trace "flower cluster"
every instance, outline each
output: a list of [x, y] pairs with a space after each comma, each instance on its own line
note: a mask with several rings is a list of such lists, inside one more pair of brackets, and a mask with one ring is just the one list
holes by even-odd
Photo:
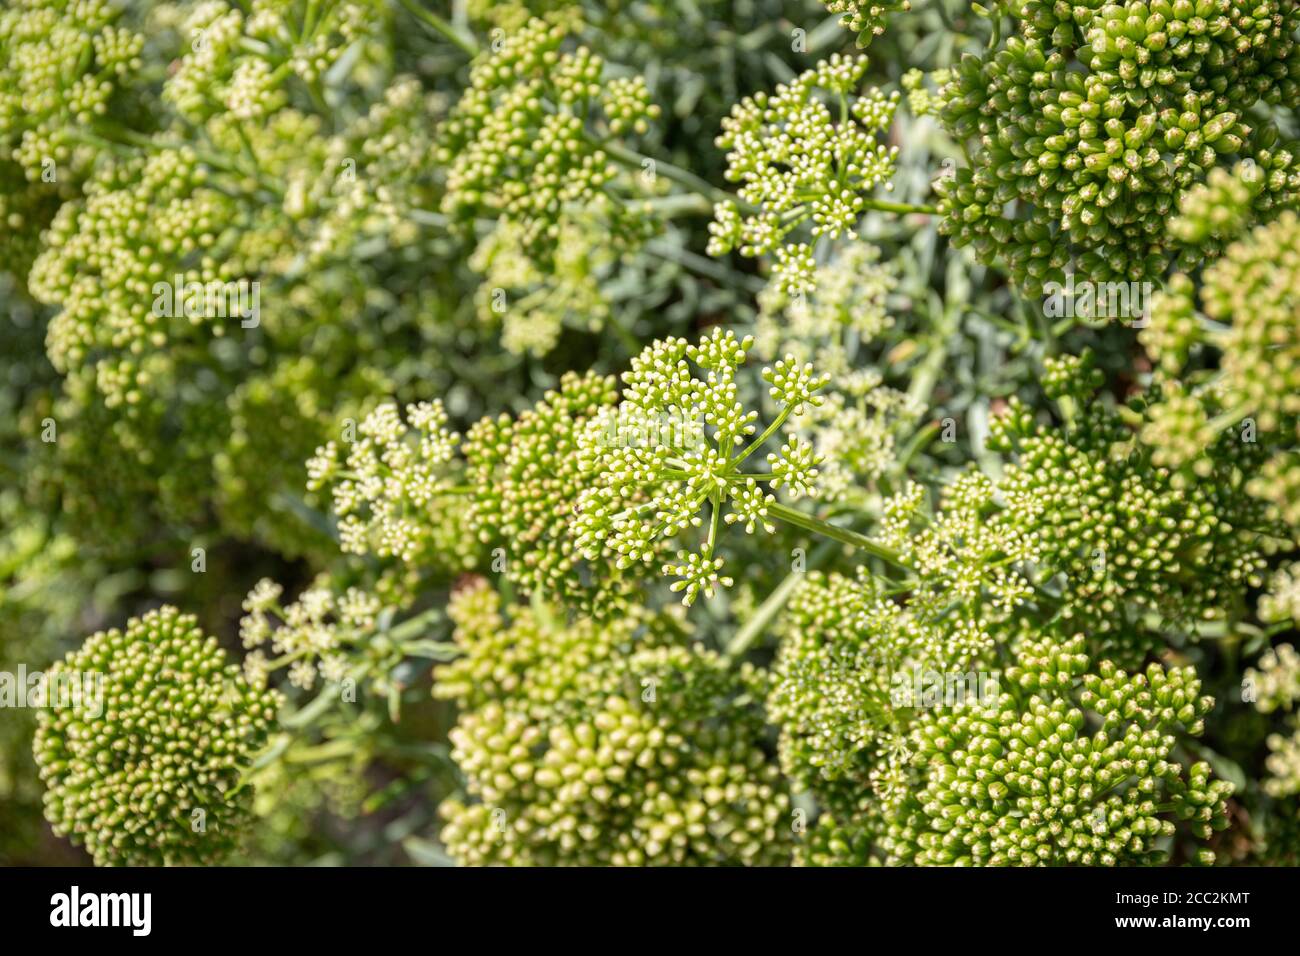
[[1300, 563], [1293, 562], [1275, 571], [1267, 583], [1267, 591], [1259, 600], [1259, 614], [1261, 619], [1268, 623], [1277, 623], [1289, 620], [1300, 621]]
[[[400, 648], [376, 635], [380, 617], [392, 618], [379, 596], [352, 586], [339, 595], [323, 579], [301, 593], [287, 608], [279, 602], [284, 589], [269, 579], [261, 579], [241, 604], [246, 614], [240, 621], [240, 636], [244, 647], [252, 652], [244, 659], [244, 673], [251, 686], [264, 687], [273, 668], [287, 666], [290, 685], [309, 691], [315, 686], [318, 674], [323, 681], [336, 684], [350, 678], [355, 680], [371, 669], [357, 666], [360, 661], [375, 665], [374, 691], [387, 694], [387, 674], [401, 658]], [[262, 648], [268, 645], [277, 658], [269, 662]]]
[[[645, 349], [623, 376], [624, 388], [621, 404], [603, 408], [578, 437], [579, 465], [585, 485], [577, 500], [573, 527], [577, 549], [587, 559], [612, 561], [620, 569], [651, 565], [661, 554], [663, 543], [705, 523], [701, 513], [708, 507], [708, 531], [699, 551], [677, 550], [677, 563], [663, 563], [663, 572], [678, 578], [671, 589], [683, 592], [683, 603], [690, 605], [701, 594], [711, 597], [719, 586], [730, 586], [717, 547], [722, 524], [740, 523], [748, 534], [760, 527], [771, 532], [776, 490], [784, 487], [790, 496], [815, 495], [819, 460], [809, 441], [789, 435], [779, 451], [767, 453], [768, 472], [746, 473], [741, 466], [786, 424], [788, 419], [822, 403], [820, 392], [829, 379], [790, 357], [762, 370], [762, 378], [779, 412], [767, 429], [756, 439], [758, 413], [740, 402], [736, 375], [752, 342], [739, 342], [730, 331], [716, 330], [694, 346], [681, 339], [662, 340]], [[692, 363], [702, 371], [702, 378], [692, 371]]]
[[1291, 0], [1269, 0], [1261, 6], [1230, 0], [1138, 0], [1070, 6], [1032, 0], [1013, 10], [1019, 29], [985, 54], [963, 57], [945, 94], [944, 123], [954, 136], [972, 144], [971, 165], [939, 185], [946, 229], [960, 245], [972, 244], [981, 261], [1004, 263], [1024, 288], [1037, 295], [1045, 282], [1060, 281], [1067, 266], [1090, 281], [1158, 280], [1175, 258], [1188, 269], [1214, 248], [1181, 241], [1169, 223], [1181, 197], [1228, 157], [1250, 158], [1260, 182], [1255, 208], [1263, 215], [1300, 197], [1300, 165], [1293, 150], [1277, 144], [1277, 128], [1264, 119], [1257, 127], [1246, 116], [1257, 103], [1293, 103], [1298, 95], [1296, 31], [1300, 10]]
[[[741, 524], [748, 533], [774, 530], [775, 492], [784, 488], [792, 498], [815, 495], [820, 461], [810, 442], [790, 432], [780, 450], [767, 453], [768, 472], [746, 472], [740, 467], [792, 418], [821, 405], [826, 378], [788, 356], [760, 373], [779, 413], [756, 440], [758, 412], [745, 410], [735, 376], [750, 344], [718, 330], [694, 346], [679, 338], [656, 342], [633, 360], [619, 403], [612, 378], [569, 373], [534, 406], [516, 417], [483, 418], [468, 431], [464, 447], [466, 485], [453, 487], [455, 437], [447, 429], [439, 405], [414, 406], [408, 414], [421, 435], [407, 444], [395, 406], [383, 406], [361, 425], [361, 439], [344, 460], [337, 445], [330, 443], [309, 464], [313, 489], [331, 482], [345, 549], [399, 555], [412, 562], [425, 543], [436, 553], [449, 545], [444, 534], [429, 534], [431, 518], [444, 513], [431, 503], [453, 492], [466, 494], [469, 527], [493, 555], [493, 567], [531, 593], [541, 591], [592, 614], [594, 598], [623, 593], [658, 560], [687, 605], [728, 583], [716, 550], [722, 525]], [[707, 537], [699, 551], [677, 550], [677, 564], [664, 559], [668, 543], [689, 529], [703, 526], [706, 508], [710, 517]], [[464, 526], [458, 521], [445, 532], [453, 536]], [[584, 562], [593, 581], [584, 583]]]
[[1253, 203], [1264, 187], [1263, 177], [1248, 158], [1230, 170], [1217, 166], [1210, 171], [1205, 181], [1187, 190], [1180, 199], [1178, 216], [1170, 222], [1170, 231], [1180, 242], [1201, 247], [1209, 257], [1211, 240], [1230, 240], [1240, 234], [1248, 224], [1254, 211]]
[[[908, 767], [915, 748], [909, 737], [914, 710], [984, 698], [997, 688], [989, 673], [997, 648], [1010, 643], [1021, 633], [1021, 614], [1035, 594], [1028, 580], [1014, 565], [1032, 562], [1039, 550], [1035, 536], [1004, 520], [996, 504], [994, 482], [971, 471], [950, 481], [934, 514], [923, 514], [924, 490], [915, 484], [886, 501], [878, 540], [910, 574], [902, 584], [859, 568], [856, 577], [815, 572], [805, 575], [780, 624], [781, 641], [767, 707], [779, 727], [782, 765], [791, 781], [815, 794], [823, 813], [812, 839], [799, 848], [802, 863], [847, 862], [832, 849], [853, 846], [863, 853], [872, 841], [866, 835], [899, 801], [912, 782]], [[824, 827], [831, 827], [837, 835], [828, 841]]]
[[910, 0], [823, 0], [828, 12], [841, 14], [841, 25], [858, 34], [857, 43], [859, 47], [867, 47], [873, 38], [884, 32], [886, 20], [889, 14], [897, 12], [905, 12], [911, 9]]
[[[1272, 513], [1292, 527], [1300, 526], [1300, 468], [1296, 464], [1300, 438], [1300, 341], [1295, 333], [1300, 304], [1300, 218], [1289, 210], [1270, 223], [1258, 226], [1225, 248], [1224, 254], [1204, 270], [1199, 313], [1192, 280], [1181, 275], [1155, 303], [1150, 326], [1139, 337], [1167, 377], [1182, 375], [1189, 385], [1171, 384], [1153, 411], [1159, 426], [1144, 431], [1143, 437], [1171, 467], [1207, 468], [1206, 456], [1225, 442], [1253, 451], [1257, 458], [1248, 489], [1271, 506]], [[1191, 359], [1206, 351], [1219, 354], [1218, 369], [1198, 372]], [[1184, 207], [1184, 219], [1190, 221], [1191, 211]]]
[[[82, 626], [86, 615], [84, 596], [107, 578], [102, 563], [89, 558], [73, 536], [58, 529], [58, 520], [25, 502], [16, 488], [6, 488], [0, 496], [0, 586], [6, 595], [0, 603], [0, 668], [11, 671], [18, 662], [26, 662], [29, 669], [45, 666], [60, 657], [63, 643]], [[0, 726], [0, 802], [5, 808], [6, 825], [0, 831], [0, 858], [10, 862], [22, 859], [40, 845], [45, 829], [41, 812], [42, 789], [30, 748], [37, 721], [37, 709], [5, 707]]]
[[[375, 22], [384, 16], [383, 5], [370, 0], [347, 0], [322, 6], [295, 0], [258, 0], [247, 6], [220, 0], [204, 0], [195, 4], [182, 26], [182, 33], [189, 41], [189, 49], [179, 60], [164, 92], [164, 99], [190, 122], [199, 123], [225, 111], [238, 120], [257, 120], [274, 112], [284, 104], [283, 83], [289, 75], [318, 90], [320, 77], [336, 63], [350, 47], [371, 36]], [[243, 55], [250, 48], [260, 51], [258, 56]]]
[[760, 314], [755, 327], [755, 353], [771, 360], [789, 353], [801, 361], [811, 361], [838, 380], [850, 374], [846, 348], [851, 338], [863, 343], [872, 341], [894, 324], [888, 309], [888, 299], [898, 283], [890, 265], [881, 261], [880, 249], [867, 242], [851, 242], [842, 247], [828, 262], [817, 266], [812, 278], [813, 291], [788, 294], [779, 283], [771, 282], [760, 297]]
[[534, 19], [504, 35], [474, 61], [467, 90], [438, 129], [435, 161], [446, 168], [441, 211], [469, 235], [486, 233], [469, 264], [484, 277], [477, 294], [480, 316], [504, 324], [503, 344], [511, 351], [542, 355], [552, 350], [563, 326], [598, 330], [610, 311], [599, 281], [619, 255], [635, 249], [655, 226], [647, 207], [630, 199], [653, 175], [643, 167], [635, 179], [621, 172], [613, 157], [628, 158], [617, 139], [630, 134], [644, 135], [659, 112], [642, 77], [607, 77], [603, 59], [586, 47], [564, 50], [565, 39], [579, 27], [569, 10]]
[[50, 325], [46, 343], [54, 367], [67, 374], [87, 369], [108, 407], [140, 404], [150, 387], [165, 387], [180, 356], [161, 350], [160, 345], [183, 342], [188, 329], [206, 320], [215, 336], [224, 334], [241, 319], [231, 315], [226, 322], [209, 321], [201, 294], [195, 293], [193, 315], [187, 315], [185, 291], [180, 302], [155, 304], [154, 283], [171, 283], [176, 272], [206, 291], [210, 282], [215, 292], [243, 277], [242, 263], [261, 264], [227, 243], [229, 258], [206, 261], [201, 269], [185, 268], [184, 262], [217, 244], [219, 232], [238, 219], [235, 203], [222, 191], [206, 186], [209, 171], [187, 146], [114, 165], [86, 185], [86, 200], [63, 205], [50, 228], [44, 251], [33, 267], [29, 282], [36, 297], [61, 308]]
[[1094, 400], [1095, 376], [1086, 357], [1053, 361], [1044, 381], [1050, 392], [1075, 409], [1067, 427], [1038, 427], [1018, 400], [993, 422], [991, 446], [1019, 453], [997, 485], [1006, 507], [1003, 521], [1035, 534], [1039, 563], [1051, 573], [1064, 574], [1065, 614], [1094, 634], [1118, 634], [1131, 630], [1135, 614], [1154, 613], [1171, 622], [1223, 619], [1242, 604], [1245, 588], [1258, 582], [1264, 564], [1257, 530], [1266, 524], [1260, 508], [1244, 491], [1239, 444], [1228, 440], [1218, 445], [1206, 475], [1181, 476], [1157, 465], [1118, 411]]
[[739, 183], [740, 204], [725, 200], [716, 207], [708, 252], [718, 256], [737, 248], [746, 257], [775, 253], [775, 276], [785, 292], [811, 291], [815, 284], [815, 265], [809, 243], [786, 241], [793, 231], [810, 222], [811, 237], [856, 237], [855, 224], [871, 204], [870, 195], [882, 182], [889, 190], [898, 148], [881, 145], [876, 139], [891, 127], [899, 96], [874, 89], [865, 95], [856, 95], [868, 64], [865, 57], [847, 58], [836, 54], [768, 95], [762, 92], [741, 101], [725, 121], [716, 145], [727, 150], [727, 179]]
[[807, 415], [800, 433], [812, 443], [819, 458], [819, 497], [824, 501], [841, 501], [854, 497], [856, 490], [884, 476], [896, 463], [896, 439], [922, 416], [924, 408], [907, 394], [885, 385], [882, 373], [863, 364], [865, 350], [877, 344], [894, 324], [887, 301], [897, 284], [894, 268], [880, 261], [880, 249], [866, 242], [853, 242], [841, 247], [829, 261], [816, 269], [814, 292], [787, 295], [774, 283], [770, 283], [759, 298], [760, 313], [754, 327], [754, 353], [769, 360], [784, 356], [806, 361], [833, 378], [823, 395], [825, 401]]
[[611, 309], [601, 284], [621, 259], [617, 251], [609, 246], [607, 233], [590, 219], [570, 217], [561, 225], [549, 271], [544, 272], [523, 248], [523, 228], [515, 223], [502, 224], [481, 241], [469, 263], [484, 278], [475, 295], [479, 316], [486, 322], [502, 327], [501, 344], [510, 352], [544, 355], [552, 351], [566, 327], [591, 332], [599, 331], [609, 318]]
[[0, 12], [0, 151], [23, 168], [29, 180], [40, 182], [48, 164], [75, 165], [76, 141], [69, 134], [110, 114], [116, 99], [134, 83], [143, 65], [144, 38], [136, 18], [121, 5], [105, 0], [83, 0], [74, 4], [64, 0], [16, 0]]
[[1300, 699], [1300, 656], [1292, 645], [1282, 644], [1265, 652], [1258, 661], [1258, 667], [1246, 669], [1245, 680], [1250, 682], [1256, 697], [1255, 701], [1257, 709], [1266, 714], [1278, 710], [1291, 710]]
[[1265, 764], [1271, 776], [1263, 783], [1265, 791], [1275, 797], [1293, 797], [1300, 792], [1300, 726], [1294, 717], [1291, 719], [1292, 731], [1290, 735], [1279, 733], [1270, 734], [1267, 741], [1270, 752]]
[[[438, 131], [436, 161], [446, 167], [446, 190], [442, 203], [443, 212], [456, 221], [490, 218], [518, 225], [523, 250], [545, 264], [555, 250], [570, 208], [601, 218], [613, 232], [635, 231], [638, 219], [612, 191], [619, 170], [603, 147], [603, 139], [631, 132], [644, 133], [659, 111], [641, 78], [604, 79], [604, 61], [584, 46], [570, 53], [561, 48], [572, 26], [563, 18], [535, 19], [502, 39], [498, 48], [483, 53], [472, 66], [469, 86]], [[603, 116], [603, 127], [593, 125]]]
[[[1245, 240], [1230, 247], [1206, 272], [1203, 299], [1206, 314], [1217, 321], [1232, 324], [1231, 332], [1222, 340], [1224, 374], [1234, 401], [1249, 406], [1263, 431], [1282, 431], [1300, 416], [1300, 344], [1293, 333], [1300, 308], [1300, 216], [1289, 210], [1274, 223], [1256, 228]], [[1297, 436], [1293, 427], [1289, 439]]]
[[35, 184], [29, 183], [20, 166], [0, 159], [0, 221], [8, 226], [0, 239], [0, 260], [5, 263], [4, 272], [20, 278], [24, 277], [40, 250], [40, 233], [54, 216], [59, 204], [59, 196]]
[[[233, 150], [217, 154], [160, 141], [150, 154], [111, 164], [86, 185], [86, 199], [61, 206], [31, 272], [30, 287], [39, 299], [61, 308], [48, 333], [49, 356], [60, 371], [89, 375], [108, 406], [133, 406], [170, 385], [178, 371], [212, 340], [261, 326], [261, 286], [296, 276], [306, 263], [322, 268], [326, 257], [343, 257], [363, 236], [391, 232], [398, 243], [410, 234], [400, 222], [388, 189], [366, 189], [366, 178], [391, 183], [393, 169], [419, 156], [422, 149], [397, 150], [384, 134], [414, 122], [424, 108], [414, 83], [399, 80], [355, 127], [336, 137], [323, 137], [319, 118], [286, 108], [257, 124], [244, 124], [236, 131], [226, 116], [211, 120], [207, 133]], [[256, 159], [249, 167], [245, 151]]]
[[906, 72], [900, 79], [900, 84], [907, 94], [908, 104], [911, 114], [916, 117], [931, 116], [941, 116], [946, 101], [944, 93], [952, 79], [952, 72], [945, 67], [928, 73], [915, 68]]
[[927, 514], [925, 488], [912, 482], [885, 502], [876, 541], [895, 552], [899, 561], [916, 573], [909, 600], [914, 610], [939, 620], [949, 617], [954, 608], [963, 608], [968, 619], [948, 640], [972, 653], [992, 646], [992, 625], [1021, 606], [1034, 592], [1023, 568], [1041, 563], [1046, 548], [1041, 527], [1032, 521], [1018, 520], [1004, 498], [1004, 487], [977, 471], [965, 470], [943, 486], [937, 508]]
[[471, 492], [471, 515], [481, 541], [492, 551], [495, 566], [528, 593], [538, 592], [591, 611], [599, 596], [617, 593], [626, 586], [610, 562], [594, 563], [591, 585], [585, 585], [578, 570], [581, 559], [570, 528], [585, 481], [578, 457], [580, 433], [605, 409], [614, 405], [615, 391], [613, 379], [592, 374], [566, 373], [558, 389], [547, 392], [539, 402], [513, 419], [506, 415], [480, 420], [467, 433], [464, 449]]
[[278, 707], [276, 694], [249, 685], [212, 638], [203, 636], [194, 618], [165, 607], [130, 621], [125, 629], [96, 633], [46, 675], [51, 690], [65, 680], [88, 681], [102, 693], [102, 700], [67, 707], [52, 698], [40, 713], [34, 751], [46, 787], [46, 813], [55, 831], [84, 844], [98, 865], [212, 864], [235, 848], [250, 820], [251, 791], [239, 789], [242, 775], [265, 740]]
[[[301, 488], [300, 465], [261, 460], [249, 452], [255, 445], [301, 459], [327, 437], [329, 422], [355, 408], [348, 399], [384, 388], [382, 368], [356, 366], [354, 352], [368, 332], [357, 314], [382, 305], [368, 285], [403, 289], [402, 267], [382, 257], [414, 241], [414, 227], [399, 210], [415, 204], [429, 174], [420, 171], [429, 146], [425, 98], [417, 82], [405, 77], [384, 88], [343, 128], [327, 136], [321, 117], [287, 107], [253, 122], [217, 114], [183, 143], [171, 132], [155, 134], [136, 150], [106, 152], [79, 199], [63, 204], [43, 237], [44, 249], [29, 272], [32, 294], [56, 309], [45, 339], [50, 359], [65, 377], [57, 417], [69, 440], [50, 450], [57, 459], [60, 487], [84, 473], [90, 494], [120, 494], [137, 487], [170, 522], [192, 521], [217, 496], [224, 520], [241, 534], [268, 535], [291, 551], [313, 546], [297, 517], [278, 517], [266, 503]], [[385, 321], [391, 331], [404, 316], [390, 298]], [[127, 504], [111, 511], [124, 517], [147, 509]], [[214, 494], [213, 470], [228, 480]], [[108, 482], [104, 462], [118, 474]]]
[[77, 185], [92, 165], [98, 151], [81, 136], [98, 122], [117, 121], [136, 92], [146, 59], [152, 63], [155, 56], [145, 54], [146, 43], [137, 12], [104, 0], [68, 4], [65, 0], [17, 0], [0, 11], [0, 221], [6, 226], [0, 238], [0, 268], [22, 279], [39, 250], [39, 236], [63, 201], [75, 195]]
[[1109, 865], [1156, 861], [1179, 819], [1201, 840], [1226, 825], [1224, 801], [1232, 785], [1213, 779], [1206, 764], [1184, 768], [1172, 756], [1180, 734], [1200, 735], [1202, 719], [1211, 706], [1191, 668], [1151, 667], [1130, 675], [1105, 659], [1091, 673], [1082, 635], [1065, 641], [1052, 632], [1030, 639], [1017, 627], [1004, 628], [1000, 637], [1015, 646], [1013, 667], [994, 667], [996, 655], [954, 639], [953, 621], [926, 620], [924, 608], [901, 608], [882, 594], [879, 583], [860, 571], [857, 579], [810, 574], [787, 612], [768, 708], [781, 730], [781, 763], [795, 785], [815, 795], [822, 814], [799, 848], [799, 862], [816, 865], [1053, 864]]
[[[823, 813], [837, 819], [861, 822], [898, 797], [896, 756], [906, 751], [907, 701], [897, 699], [899, 689], [913, 690], [912, 671], [944, 673], [969, 665], [969, 648], [947, 647], [948, 633], [888, 599], [878, 581], [861, 568], [856, 577], [810, 571], [802, 581], [780, 624], [781, 641], [767, 704], [770, 719], [780, 728], [779, 751], [783, 770], [796, 788], [815, 794]], [[801, 848], [801, 856], [810, 862], [814, 857]]]
[[396, 404], [381, 404], [358, 424], [346, 428], [346, 451], [334, 440], [321, 447], [307, 463], [309, 491], [330, 487], [341, 549], [346, 553], [395, 557], [411, 567], [467, 569], [476, 557], [473, 536], [466, 531], [467, 506], [463, 489], [455, 486], [455, 459], [459, 436], [447, 428], [448, 417], [441, 401], [408, 404], [404, 422]]
[[758, 688], [757, 674], [732, 671], [720, 656], [689, 643], [673, 619], [638, 611], [604, 624], [584, 619], [568, 626], [541, 605], [511, 609], [513, 620], [503, 620], [500, 598], [481, 581], [457, 593], [449, 609], [463, 657], [435, 671], [434, 694], [457, 701], [462, 710], [450, 738], [472, 802], [455, 796], [441, 804], [442, 840], [455, 860], [470, 865], [773, 865], [788, 861], [793, 835], [789, 801], [778, 773], [764, 754], [762, 716], [737, 699]]
[[[879, 839], [886, 863], [921, 865], [1084, 865], [1153, 864], [1165, 859], [1164, 840], [1182, 823], [1201, 841], [1227, 826], [1226, 800], [1233, 784], [1215, 778], [1206, 762], [1184, 767], [1173, 753], [1181, 735], [1199, 736], [1204, 716], [1212, 706], [1192, 668], [1166, 668], [1153, 663], [1142, 673], [1128, 673], [1103, 660], [1092, 670], [1080, 637], [1065, 641], [1050, 636], [1024, 643], [1000, 680], [1005, 689], [993, 702], [923, 711], [912, 735], [918, 777]], [[1200, 863], [1213, 863], [1214, 852], [1199, 850]]]
[[860, 501], [871, 485], [899, 467], [898, 436], [912, 428], [925, 410], [908, 395], [883, 384], [879, 373], [864, 370], [850, 379], [846, 387], [827, 392], [823, 405], [812, 411], [799, 434], [810, 442], [819, 461], [818, 496], [823, 502]]
[[1264, 783], [1264, 789], [1275, 798], [1291, 797], [1300, 794], [1300, 717], [1295, 707], [1300, 700], [1300, 656], [1291, 644], [1284, 644], [1266, 650], [1257, 663], [1257, 667], [1247, 669], [1243, 678], [1243, 690], [1248, 688], [1254, 693], [1252, 699], [1257, 709], [1266, 714], [1276, 711], [1287, 711], [1286, 732], [1269, 733], [1267, 744], [1270, 752], [1265, 762], [1270, 776]]

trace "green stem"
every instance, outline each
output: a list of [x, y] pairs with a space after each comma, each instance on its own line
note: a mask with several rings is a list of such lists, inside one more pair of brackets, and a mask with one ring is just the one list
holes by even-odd
[[[98, 124], [93, 132], [81, 129], [64, 129], [63, 134], [68, 138], [104, 148], [119, 149], [133, 147], [155, 153], [174, 146], [170, 144], [118, 125]], [[280, 184], [263, 175], [260, 171], [251, 171], [243, 168], [229, 157], [217, 154], [187, 145], [188, 149], [198, 161], [215, 169], [250, 179], [277, 196], [283, 196], [284, 190]]]
[[627, 205], [632, 209], [649, 208], [660, 218], [669, 219], [677, 215], [713, 215], [713, 203], [705, 196], [693, 192], [682, 194], [681, 193], [645, 199], [628, 200]]
[[428, 640], [417, 640], [402, 644], [401, 649], [405, 655], [439, 661], [451, 660], [458, 656], [462, 653], [462, 649], [454, 643]]
[[643, 247], [646, 252], [703, 276], [731, 286], [739, 286], [751, 292], [761, 292], [765, 287], [765, 283], [753, 276], [743, 273], [736, 272], [716, 261], [675, 245], [661, 237], [650, 241]]
[[596, 142], [595, 145], [602, 149], [613, 159], [625, 165], [639, 170], [645, 168], [644, 163], [648, 160], [652, 163], [655, 174], [660, 175], [715, 203], [732, 202], [744, 209], [749, 206], [732, 193], [714, 186], [699, 176], [663, 160], [648, 157], [613, 140], [605, 142]]
[[339, 698], [339, 694], [332, 687], [323, 687], [311, 702], [293, 714], [281, 720], [280, 725], [288, 729], [298, 729], [307, 726], [333, 706]]
[[948, 336], [952, 334], [952, 329], [946, 324], [937, 333], [928, 353], [913, 374], [908, 396], [920, 407], [928, 407], [933, 391], [948, 356]]
[[897, 474], [905, 474], [908, 467], [913, 458], [927, 445], [940, 430], [939, 422], [932, 421], [916, 433], [897, 459], [895, 470]]
[[913, 213], [931, 215], [936, 215], [940, 212], [936, 206], [895, 202], [875, 199], [866, 199], [863, 206], [868, 209], [905, 214]]
[[1217, 435], [1221, 432], [1240, 423], [1252, 410], [1250, 403], [1242, 403], [1221, 413], [1209, 421], [1205, 427], [1206, 433]]
[[847, 528], [843, 528], [780, 503], [773, 503], [768, 506], [768, 514], [773, 517], [786, 523], [849, 545], [880, 559], [902, 570], [909, 571], [913, 570], [897, 552], [878, 543], [865, 535]]
[[471, 37], [467, 36], [440, 17], [411, 0], [400, 0], [401, 4], [413, 15], [427, 26], [450, 41], [470, 57], [478, 56], [479, 47], [476, 41]]
[[427, 610], [397, 625], [386, 632], [386, 636], [399, 645], [403, 642], [417, 636], [431, 624], [442, 616], [442, 609], [434, 607]]
[[710, 496], [711, 508], [710, 524], [707, 541], [707, 553], [711, 558], [714, 554], [721, 513], [721, 495]]
[[283, 761], [287, 764], [307, 764], [320, 763], [351, 755], [356, 749], [354, 741], [347, 739], [338, 739], [321, 744], [288, 751], [283, 755]]
[[253, 170], [256, 170], [260, 178], [262, 173], [261, 169], [261, 165], [251, 142], [241, 123], [237, 122], [233, 124], [245, 156]]
[[298, 37], [298, 44], [305, 44], [314, 34], [318, 22], [319, 4], [316, 0], [309, 0], [303, 16], [302, 28]]
[[751, 454], [759, 449], [773, 434], [777, 432], [789, 417], [793, 410], [793, 406], [787, 405], [778, 416], [757, 439], [746, 447], [739, 456], [730, 462], [730, 466], [733, 470], [746, 460]]
[[[1033, 324], [1039, 329], [1040, 339], [1044, 348], [1044, 356], [1051, 356], [1056, 354], [1058, 350], [1058, 335], [1065, 331], [1059, 333], [1048, 320], [1042, 309], [1030, 304], [1024, 298], [1016, 298], [1017, 309], [1024, 321], [1026, 311], [1032, 316]], [[1028, 327], [1031, 323], [1025, 320], [1024, 324]], [[1072, 328], [1074, 319], [1069, 319]]]
[[269, 672], [274, 671], [305, 656], [309, 652], [304, 649], [282, 655], [266, 662], [265, 669]]

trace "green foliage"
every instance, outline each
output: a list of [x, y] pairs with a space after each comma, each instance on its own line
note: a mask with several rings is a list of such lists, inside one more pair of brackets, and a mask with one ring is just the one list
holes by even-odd
[[[98, 864], [925, 865], [1148, 865], [1295, 861], [1297, 841], [1297, 355], [1297, 3], [1293, 0], [981, 5], [745, 0], [426, 3], [422, 0], [19, 0], [0, 16], [0, 681], [65, 656], [45, 680], [99, 679], [103, 697], [17, 711], [0, 726], [0, 859], [49, 863], [37, 814]], [[1056, 283], [1139, 283], [1132, 328], [1039, 300]]]

